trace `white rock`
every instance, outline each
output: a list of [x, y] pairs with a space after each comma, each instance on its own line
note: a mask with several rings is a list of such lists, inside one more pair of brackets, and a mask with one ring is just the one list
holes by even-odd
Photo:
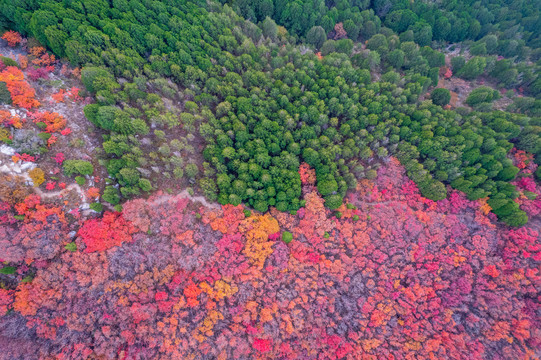
[[21, 170], [25, 171], [28, 170], [34, 169], [36, 166], [36, 164], [32, 162], [25, 162], [25, 163], [21, 165]]
[[0, 148], [0, 152], [6, 155], [11, 156], [15, 154], [15, 150], [11, 147], [7, 145], [1, 145]]

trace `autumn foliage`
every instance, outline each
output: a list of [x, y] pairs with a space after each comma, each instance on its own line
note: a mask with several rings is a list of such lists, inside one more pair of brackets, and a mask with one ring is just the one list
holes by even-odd
[[341, 21], [334, 26], [334, 33], [335, 31], [334, 39], [336, 40], [341, 39], [347, 37], [347, 33], [344, 29], [343, 23]]
[[42, 169], [38, 168], [34, 168], [28, 172], [28, 174], [32, 181], [35, 187], [36, 186], [37, 187], [41, 185], [45, 180], [45, 175]]
[[28, 113], [29, 117], [33, 120], [34, 123], [41, 123], [45, 124], [45, 132], [51, 133], [58, 132], [65, 128], [67, 123], [65, 118], [59, 114], [55, 112], [43, 111], [45, 112], [40, 112]]
[[9, 46], [11, 47], [15, 47], [16, 46], [22, 42], [22, 36], [17, 32], [11, 30], [4, 33], [1, 38], [6, 41], [7, 41]]
[[79, 231], [78, 234], [86, 246], [85, 252], [103, 251], [115, 246], [119, 246], [124, 242], [128, 242], [132, 241], [130, 233], [134, 231], [134, 227], [123, 219], [122, 214], [107, 211], [101, 219], [93, 219], [86, 222]]
[[79, 96], [79, 92], [80, 88], [73, 87], [67, 91], [63, 89], [59, 89], [59, 91], [51, 95], [52, 99], [57, 103], [62, 102], [64, 102], [67, 98], [73, 101], [79, 101], [83, 99]]
[[45, 48], [38, 46], [36, 47], [32, 47], [30, 50], [30, 55], [32, 59], [31, 63], [35, 66], [40, 67], [47, 67], [52, 66], [56, 63], [56, 59], [54, 55], [52, 54], [47, 53]]
[[30, 193], [30, 189], [26, 186], [26, 182], [24, 178], [20, 176], [15, 176], [7, 174], [0, 174], [0, 202], [4, 202], [10, 205], [14, 205], [23, 201]]
[[[106, 212], [103, 217], [86, 220], [73, 236], [60, 209], [43, 205], [36, 196], [29, 196], [12, 210], [8, 204], [0, 208], [0, 254], [17, 266], [17, 272], [9, 276], [18, 284], [0, 291], [0, 336], [4, 351], [14, 358], [30, 356], [68, 358], [217, 359], [533, 359], [541, 344], [541, 310], [539, 292], [541, 285], [541, 231], [535, 223], [519, 229], [504, 228], [487, 209], [486, 200], [471, 201], [459, 192], [451, 191], [447, 199], [436, 202], [424, 198], [393, 157], [374, 180], [364, 180], [335, 213], [326, 208], [310, 179], [311, 169], [305, 165], [300, 169], [306, 205], [294, 215], [273, 210], [268, 214], [248, 213], [242, 206], [227, 205], [220, 208], [206, 208], [180, 196], [158, 195], [126, 202], [123, 213]], [[286, 245], [279, 234], [291, 232], [293, 240]], [[529, 162], [518, 177], [529, 177]], [[12, 213], [25, 216], [21, 223], [13, 219]], [[12, 345], [23, 336], [25, 347]], [[30, 273], [35, 275], [31, 281], [21, 281]], [[524, 187], [540, 192], [526, 181]]]
[[6, 127], [12, 126], [16, 128], [22, 128], [25, 119], [21, 119], [18, 115], [13, 115], [8, 111], [4, 110], [0, 110], [0, 125]]
[[35, 91], [24, 79], [24, 75], [22, 71], [16, 67], [12, 66], [9, 66], [0, 72], [0, 81], [5, 82], [8, 90], [11, 94], [13, 105], [19, 106], [28, 110], [35, 107], [37, 107], [41, 104], [35, 99]]

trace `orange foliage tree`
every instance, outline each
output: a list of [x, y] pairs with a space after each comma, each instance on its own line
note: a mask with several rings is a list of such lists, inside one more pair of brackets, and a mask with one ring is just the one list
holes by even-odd
[[65, 127], [67, 122], [65, 118], [59, 114], [55, 112], [43, 111], [45, 112], [39, 112], [29, 113], [29, 115], [33, 120], [34, 123], [45, 123], [45, 132], [52, 133], [60, 131]]
[[0, 73], [0, 80], [6, 83], [7, 88], [11, 95], [13, 104], [14, 105], [22, 107], [28, 110], [35, 107], [37, 107], [41, 104], [35, 99], [35, 90], [25, 81], [23, 72], [19, 69], [10, 65]]
[[27, 56], [21, 54], [21, 55], [18, 56], [18, 60], [20, 68], [22, 69], [26, 69], [28, 65], [28, 60]]
[[16, 128], [22, 128], [23, 123], [25, 120], [16, 115], [13, 116], [9, 111], [4, 110], [0, 110], [0, 125], [5, 126], [5, 127], [12, 126]]
[[1, 38], [6, 41], [7, 41], [9, 46], [11, 47], [15, 47], [16, 46], [22, 42], [22, 36], [17, 32], [10, 30], [6, 32], [5, 32]]

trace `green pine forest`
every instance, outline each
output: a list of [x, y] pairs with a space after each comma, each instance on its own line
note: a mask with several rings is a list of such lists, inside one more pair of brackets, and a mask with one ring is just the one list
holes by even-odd
[[[304, 161], [316, 170], [317, 187], [329, 209], [340, 207], [348, 189], [354, 189], [360, 179], [375, 177], [378, 166], [392, 156], [397, 157], [425, 197], [436, 201], [447, 197], [446, 185], [464, 192], [471, 200], [489, 197], [488, 203], [501, 221], [512, 226], [523, 226], [529, 219], [514, 200], [519, 194], [512, 183], [519, 170], [507, 156], [513, 147], [535, 154], [535, 161], [541, 164], [541, 1], [425, 1], [365, 0], [264, 0], [206, 1], [84, 0], [17, 0], [0, 2], [0, 28], [14, 30], [47, 47], [54, 55], [82, 69], [81, 78], [87, 92], [97, 100], [83, 109], [86, 117], [99, 131], [103, 139], [102, 163], [119, 187], [107, 186], [102, 198], [115, 205], [123, 200], [158, 188], [152, 168], [160, 168], [166, 178], [185, 179], [210, 200], [225, 204], [245, 204], [262, 213], [271, 207], [295, 213], [302, 205], [299, 166]], [[449, 90], [436, 88], [445, 59], [445, 51], [460, 46], [468, 51], [451, 58], [450, 71], [467, 82], [482, 77], [497, 87], [480, 87], [468, 94], [467, 106], [448, 110]], [[500, 89], [521, 91], [506, 110], [494, 110], [492, 103], [502, 96]]]

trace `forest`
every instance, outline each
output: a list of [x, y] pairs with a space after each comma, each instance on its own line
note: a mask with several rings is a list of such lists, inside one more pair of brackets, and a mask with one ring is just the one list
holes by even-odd
[[541, 166], [541, 0], [411, 2], [403, 0], [252, 0], [208, 1], [94, 0], [88, 1], [18, 0], [0, 2], [0, 347], [8, 349], [0, 359], [152, 359], [156, 358], [239, 359], [408, 359], [534, 359], [541, 346]]
[[[334, 25], [335, 30], [308, 30], [306, 42], [315, 46], [314, 51], [294, 45], [295, 40], [312, 22], [283, 21], [288, 10], [275, 3], [275, 15], [287, 28], [266, 17], [260, 27], [233, 12], [229, 5], [206, 8], [198, 3], [115, 1], [111, 7], [104, 2], [73, 2], [68, 5], [48, 0], [31, 6], [4, 5], [3, 13], [8, 26], [33, 37], [74, 66], [82, 66], [81, 80], [86, 90], [97, 99], [83, 110], [88, 120], [103, 131], [103, 150], [107, 172], [121, 187], [109, 189], [105, 201], [135, 196], [153, 189], [151, 179], [157, 172], [171, 178], [184, 178], [197, 184], [206, 197], [222, 204], [246, 204], [263, 213], [272, 205], [281, 211], [297, 211], [301, 206], [298, 167], [303, 160], [317, 170], [318, 188], [330, 209], [339, 207], [348, 189], [354, 189], [358, 179], [373, 176], [371, 160], [397, 155], [424, 196], [436, 201], [446, 197], [446, 184], [466, 193], [471, 200], [489, 197], [494, 211], [508, 225], [520, 226], [527, 222], [526, 214], [515, 205], [516, 192], [510, 183], [518, 171], [506, 157], [512, 147], [539, 154], [539, 99], [541, 83], [537, 64], [522, 69], [521, 57], [541, 59], [541, 53], [521, 42], [522, 54], [501, 52], [515, 60], [487, 56], [505, 47], [505, 36], [494, 26], [477, 42], [488, 51], [466, 59], [454, 56], [449, 71], [468, 80], [483, 75], [508, 74], [501, 85], [516, 85], [534, 100], [519, 99], [516, 112], [491, 111], [492, 94], [473, 92], [466, 102], [481, 111], [445, 110], [446, 98], [436, 91], [433, 103], [422, 101], [428, 88], [438, 85], [440, 68], [445, 66], [445, 55], [418, 40], [413, 30], [421, 21], [398, 27], [384, 27], [377, 15], [390, 5], [374, 4], [374, 9], [353, 13], [354, 4], [340, 4], [320, 19], [322, 24], [335, 13], [338, 21], [357, 13], [363, 19], [356, 23], [374, 23], [375, 34]], [[389, 13], [389, 19], [404, 13], [417, 17], [412, 10], [396, 10]], [[204, 142], [203, 159], [198, 159], [194, 147]], [[517, 12], [525, 17], [534, 10], [526, 5]], [[357, 41], [359, 36], [367, 41], [361, 50]], [[259, 4], [256, 18], [262, 16], [263, 4]], [[380, 81], [373, 81], [377, 70], [381, 72]], [[337, 8], [348, 8], [341, 17]], [[348, 39], [346, 28], [355, 35]], [[540, 36], [534, 30], [528, 37]]]

